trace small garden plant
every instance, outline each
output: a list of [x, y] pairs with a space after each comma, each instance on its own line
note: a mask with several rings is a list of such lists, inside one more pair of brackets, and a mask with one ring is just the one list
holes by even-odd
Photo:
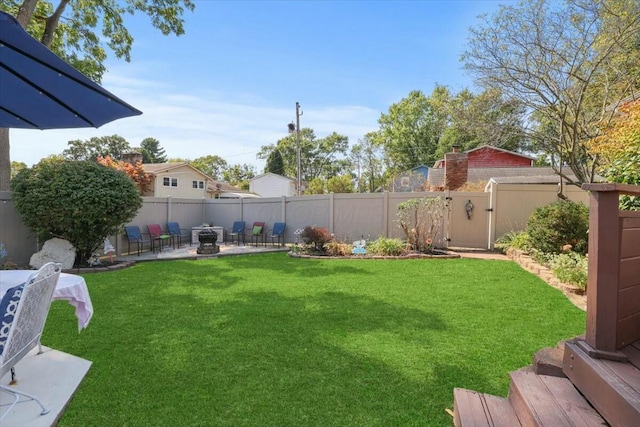
[[441, 226], [445, 210], [445, 203], [443, 198], [439, 197], [433, 198], [419, 198], [411, 199], [398, 205], [398, 222], [406, 237], [407, 246], [411, 250], [423, 253], [432, 253], [434, 248], [434, 242]]

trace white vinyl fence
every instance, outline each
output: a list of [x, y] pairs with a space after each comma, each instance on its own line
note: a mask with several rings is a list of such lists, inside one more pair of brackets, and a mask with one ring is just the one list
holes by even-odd
[[[186, 235], [190, 235], [191, 228], [207, 223], [229, 230], [234, 221], [244, 220], [248, 227], [255, 221], [264, 221], [270, 230], [275, 222], [286, 222], [285, 242], [294, 242], [296, 238], [295, 231], [309, 225], [325, 226], [338, 239], [349, 242], [360, 239], [372, 240], [381, 236], [405, 238], [397, 222], [397, 208], [400, 203], [419, 197], [441, 197], [446, 199], [448, 207], [443, 220], [440, 235], [433, 240], [443, 247], [458, 247], [484, 249], [493, 249], [493, 242], [508, 231], [524, 229], [528, 218], [535, 208], [554, 202], [557, 198], [557, 185], [498, 184], [494, 182], [486, 192], [439, 192], [348, 194], [334, 194], [310, 196], [248, 199], [182, 199], [143, 197], [143, 206], [133, 221], [129, 225], [138, 225], [145, 234], [147, 224], [159, 223], [166, 230], [166, 223], [172, 221], [178, 222]], [[31, 256], [42, 244], [23, 224], [13, 205], [10, 192], [0, 192], [0, 241], [4, 244], [9, 255], [0, 262], [11, 261], [21, 265], [27, 264]], [[571, 200], [587, 203], [588, 194], [576, 187], [567, 187], [565, 192]], [[118, 235], [110, 238], [119, 255], [127, 251], [126, 236]], [[469, 215], [465, 206], [470, 203], [473, 207]]]

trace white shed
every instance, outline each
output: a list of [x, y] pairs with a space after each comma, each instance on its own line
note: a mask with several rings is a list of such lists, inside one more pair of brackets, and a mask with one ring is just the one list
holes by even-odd
[[249, 182], [249, 186], [250, 192], [257, 194], [262, 197], [278, 197], [285, 196], [290, 197], [296, 195], [295, 186], [295, 180], [290, 178], [269, 172], [252, 178]]

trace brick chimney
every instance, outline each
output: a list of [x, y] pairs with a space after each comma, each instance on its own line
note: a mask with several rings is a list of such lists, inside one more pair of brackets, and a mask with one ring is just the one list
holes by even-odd
[[130, 152], [124, 152], [122, 155], [122, 161], [130, 164], [135, 165], [138, 161], [142, 163], [143, 161], [143, 156], [141, 153], [133, 151], [128, 151]]
[[445, 154], [444, 188], [450, 190], [455, 190], [466, 184], [468, 177], [468, 153], [463, 153], [458, 151], [458, 147], [454, 146], [453, 148], [454, 152]]

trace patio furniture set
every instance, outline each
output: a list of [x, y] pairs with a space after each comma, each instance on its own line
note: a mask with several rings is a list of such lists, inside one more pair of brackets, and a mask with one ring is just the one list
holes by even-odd
[[[238, 245], [248, 243], [266, 246], [269, 239], [273, 246], [284, 246], [284, 238], [286, 223], [282, 222], [275, 223], [272, 229], [267, 229], [266, 222], [256, 221], [247, 229], [245, 221], [235, 221], [229, 231], [225, 231], [221, 226], [192, 227], [191, 244], [200, 243], [198, 253], [216, 253], [215, 243], [225, 242]], [[167, 248], [181, 248], [183, 239], [182, 229], [178, 222], [168, 222], [164, 231], [159, 223], [147, 225], [147, 232], [144, 237], [139, 226], [125, 226], [125, 231], [128, 243], [128, 253], [131, 253], [131, 246], [134, 245], [139, 256], [146, 244], [152, 252], [160, 252]], [[198, 242], [193, 237], [197, 235]]]

